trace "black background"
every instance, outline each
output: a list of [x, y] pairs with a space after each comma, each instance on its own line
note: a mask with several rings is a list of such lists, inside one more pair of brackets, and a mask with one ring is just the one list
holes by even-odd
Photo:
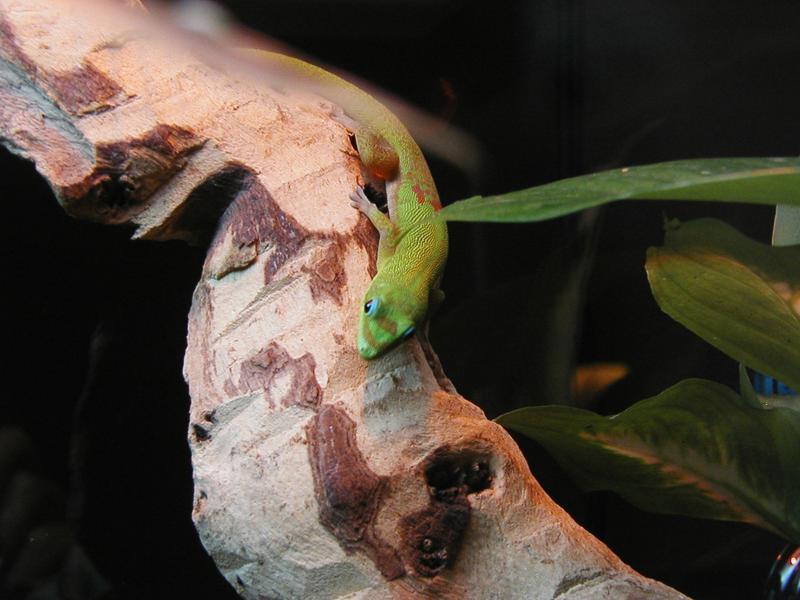
[[[453, 0], [225, 2], [240, 22], [374, 83], [437, 115], [444, 115], [479, 140], [485, 150], [485, 169], [476, 180], [433, 158], [431, 166], [444, 203], [476, 194], [499, 193], [605, 168], [683, 158], [723, 156], [797, 155], [800, 144], [798, 71], [800, 7], [795, 1], [701, 3], [679, 0], [457, 2]], [[48, 483], [43, 507], [35, 510], [29, 527], [66, 519], [114, 598], [235, 597], [202, 550], [191, 523], [191, 470], [186, 439], [188, 396], [181, 374], [187, 314], [204, 253], [178, 243], [154, 244], [127, 241], [130, 232], [67, 219], [32, 166], [2, 150], [0, 192], [6, 213], [3, 221], [5, 372], [1, 423], [29, 436], [32, 457], [18, 463], [0, 458], [0, 484], [10, 498], [10, 474], [24, 468]], [[607, 415], [693, 375], [736, 385], [736, 365], [659, 312], [648, 290], [643, 268], [646, 247], [661, 243], [663, 218], [719, 217], [763, 242], [769, 239], [772, 209], [739, 205], [624, 202], [600, 210], [591, 232], [580, 230], [577, 216], [535, 225], [451, 225], [451, 255], [444, 285], [448, 298], [431, 331], [434, 344], [459, 391], [493, 416], [520, 405], [557, 402], [545, 367], [552, 338], [542, 333], [570, 273], [586, 272], [575, 342], [579, 361], [622, 361], [632, 373], [589, 407]], [[746, 526], [646, 514], [609, 494], [581, 494], [541, 449], [520, 439], [539, 481], [560, 504], [636, 569], [697, 598], [757, 598], [781, 540]], [[7, 577], [25, 546], [0, 521], [0, 577]]]

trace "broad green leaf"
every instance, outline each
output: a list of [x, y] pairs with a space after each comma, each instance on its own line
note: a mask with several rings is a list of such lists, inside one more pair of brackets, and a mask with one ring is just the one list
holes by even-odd
[[617, 200], [634, 199], [712, 200], [768, 204], [789, 204], [800, 205], [800, 157], [778, 158], [734, 158], [683, 160], [613, 170], [556, 181], [543, 185], [496, 196], [474, 197], [452, 203], [441, 210], [439, 215], [449, 221], [523, 222], [541, 221], [561, 216]]
[[800, 246], [774, 247], [751, 240], [724, 223], [711, 219], [701, 219], [674, 226], [667, 232], [664, 246], [648, 250], [646, 266], [648, 279], [655, 298], [662, 310], [696, 334], [738, 361], [754, 369], [779, 379], [794, 389], [800, 389]]
[[561, 406], [528, 407], [510, 412], [496, 419], [500, 424], [535, 440], [545, 447], [574, 479], [587, 490], [612, 490], [640, 508], [655, 512], [750, 523], [774, 532], [795, 542], [800, 542], [800, 419], [800, 413], [786, 408], [763, 409], [749, 405], [730, 389], [714, 382], [693, 379], [684, 381], [654, 397], [641, 401], [618, 415], [603, 417], [586, 410]]

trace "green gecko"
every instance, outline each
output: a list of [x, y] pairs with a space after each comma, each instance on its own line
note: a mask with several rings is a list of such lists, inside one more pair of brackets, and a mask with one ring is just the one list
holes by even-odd
[[446, 223], [441, 219], [430, 219], [442, 208], [437, 190], [422, 152], [405, 127], [391, 111], [363, 90], [333, 74], [306, 62], [276, 53], [254, 50], [254, 54], [307, 85], [309, 90], [340, 106], [357, 124], [355, 139], [361, 161], [372, 174], [385, 181], [388, 204], [388, 217], [370, 202], [360, 186], [350, 195], [351, 205], [367, 216], [379, 233], [377, 272], [365, 295], [357, 333], [357, 348], [360, 355], [367, 360], [377, 358], [409, 337], [424, 324], [432, 311], [445, 297], [439, 286], [448, 253], [448, 239]]

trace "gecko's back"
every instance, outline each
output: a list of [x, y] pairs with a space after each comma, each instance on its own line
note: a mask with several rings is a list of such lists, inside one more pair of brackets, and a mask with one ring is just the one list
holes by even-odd
[[278, 77], [284, 76], [300, 87], [325, 98], [341, 107], [359, 126], [355, 134], [360, 157], [365, 166], [377, 176], [385, 180], [390, 219], [386, 219], [376, 208], [356, 198], [356, 205], [368, 216], [381, 234], [377, 273], [365, 297], [364, 310], [359, 327], [358, 348], [364, 358], [375, 358], [407, 337], [424, 322], [428, 315], [432, 298], [439, 299], [441, 295], [438, 286], [446, 262], [448, 242], [446, 223], [442, 220], [432, 219], [441, 207], [437, 190], [422, 152], [405, 127], [395, 115], [369, 94], [338, 76], [301, 60], [275, 53], [253, 50]]

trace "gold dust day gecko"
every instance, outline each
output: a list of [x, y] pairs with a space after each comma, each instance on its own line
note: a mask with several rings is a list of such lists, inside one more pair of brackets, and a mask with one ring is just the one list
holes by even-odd
[[366, 196], [360, 186], [350, 195], [351, 204], [366, 215], [380, 233], [376, 273], [366, 293], [358, 327], [357, 346], [360, 355], [366, 359], [376, 358], [409, 337], [424, 324], [431, 311], [442, 301], [444, 296], [439, 287], [448, 252], [447, 224], [441, 219], [430, 219], [442, 208], [437, 190], [422, 152], [406, 128], [392, 112], [360, 88], [325, 70], [295, 58], [259, 50], [247, 50], [253, 55], [299, 80], [311, 91], [340, 106], [357, 124], [355, 139], [361, 161], [372, 174], [385, 181], [389, 216], [381, 212]]

